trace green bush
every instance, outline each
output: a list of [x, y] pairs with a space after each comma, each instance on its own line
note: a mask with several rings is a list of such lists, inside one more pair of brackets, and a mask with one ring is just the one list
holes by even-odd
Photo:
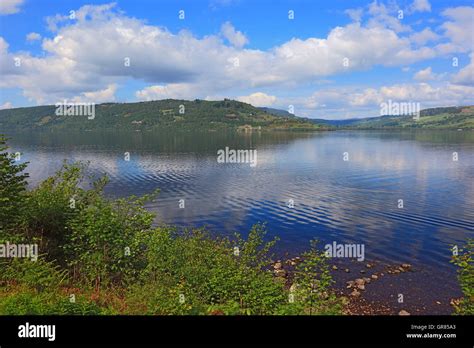
[[21, 292], [11, 294], [5, 297], [0, 296], [0, 313], [3, 315], [96, 315], [101, 314], [102, 310], [98, 305], [91, 301], [87, 301], [85, 298], [79, 297], [73, 304], [66, 296], [51, 292], [39, 293], [25, 289]]
[[460, 305], [455, 306], [455, 313], [463, 315], [474, 315], [474, 239], [469, 239], [464, 249], [460, 250], [457, 256], [453, 256], [452, 262], [459, 267], [458, 272], [458, 277], [461, 288], [464, 295], [459, 304]]
[[[317, 240], [311, 241], [311, 249], [302, 254], [302, 262], [296, 266], [293, 296], [295, 310], [309, 315], [318, 314], [339, 314], [341, 309], [341, 304], [334, 294], [330, 291], [330, 287], [333, 283], [326, 260], [325, 252], [320, 252], [317, 248]], [[290, 305], [290, 311], [292, 310]]]
[[[256, 225], [250, 232], [247, 241], [239, 237], [237, 242], [232, 242], [228, 239], [222, 238], [213, 238], [204, 230], [191, 230], [180, 233], [173, 228], [169, 227], [158, 228], [143, 238], [146, 248], [147, 266], [141, 274], [141, 281], [145, 284], [165, 283], [167, 288], [172, 289], [172, 293], [160, 290], [151, 293], [157, 296], [164, 296], [161, 300], [149, 299], [162, 304], [171, 301], [171, 307], [181, 312], [187, 307], [187, 313], [214, 310], [220, 307], [237, 311], [235, 304], [238, 304], [238, 314], [272, 314], [287, 298], [283, 285], [275, 281], [270, 272], [262, 270], [261, 264], [268, 259], [267, 250], [274, 243], [261, 244], [266, 230]], [[180, 293], [184, 295], [186, 306], [177, 306]], [[238, 257], [234, 253], [234, 248], [241, 242], [240, 250]]]
[[25, 211], [24, 204], [26, 197], [26, 191], [28, 174], [22, 173], [26, 167], [28, 163], [16, 164], [12, 155], [7, 152], [8, 148], [6, 144], [6, 138], [0, 134], [0, 243], [13, 240], [10, 237], [11, 227], [17, 225], [22, 215]]
[[97, 288], [104, 285], [112, 284], [120, 284], [126, 282], [127, 277], [132, 277], [145, 265], [141, 265], [141, 249], [142, 243], [139, 238], [144, 232], [150, 231], [154, 215], [143, 208], [146, 199], [152, 199], [149, 195], [141, 198], [131, 197], [126, 199], [108, 200], [98, 195], [95, 200], [77, 212], [68, 224], [69, 233], [64, 248], [66, 252], [68, 266], [73, 270], [74, 278], [79, 278], [93, 284]]
[[0, 274], [0, 280], [4, 283], [11, 283], [20, 284], [39, 291], [48, 290], [56, 290], [61, 285], [67, 283], [67, 271], [61, 268], [53, 262], [47, 261], [40, 257], [37, 261], [32, 261], [29, 259], [16, 258], [8, 259], [0, 259], [0, 266], [2, 270]]

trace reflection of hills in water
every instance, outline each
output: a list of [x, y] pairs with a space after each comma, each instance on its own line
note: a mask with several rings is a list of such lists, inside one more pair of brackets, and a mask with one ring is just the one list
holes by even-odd
[[[90, 171], [97, 176], [105, 172], [112, 178], [106, 193], [113, 196], [148, 193], [160, 187], [161, 192], [157, 200], [149, 204], [149, 208], [157, 212], [157, 223], [173, 223], [182, 226], [208, 226], [216, 233], [247, 232], [255, 222], [267, 222], [270, 236], [279, 236], [281, 250], [296, 252], [306, 248], [310, 238], [318, 238], [321, 242], [364, 243], [367, 259], [412, 263], [418, 267], [438, 270], [432, 281], [447, 287], [455, 286], [455, 274], [449, 262], [451, 244], [462, 245], [468, 236], [474, 236], [474, 143], [471, 132], [345, 132], [297, 133], [226, 134], [212, 133], [185, 133], [181, 134], [139, 133], [118, 134], [102, 133], [17, 135], [12, 138], [12, 150], [24, 152], [23, 160], [30, 161], [29, 170], [33, 183], [51, 174], [60, 167], [63, 159], [90, 161]], [[226, 146], [233, 148], [257, 148], [259, 164], [254, 169], [247, 164], [217, 164], [217, 150]], [[185, 209], [178, 209], [178, 199], [185, 199]], [[453, 151], [459, 152], [459, 162], [452, 162]], [[404, 209], [397, 209], [398, 199], [404, 199]], [[130, 162], [124, 160], [123, 152], [131, 152]], [[294, 208], [287, 208], [288, 199], [294, 199]], [[349, 162], [342, 161], [344, 152], [349, 152]]]
[[31, 132], [11, 133], [12, 142], [20, 144], [24, 143], [50, 147], [58, 145], [62, 148], [114, 148], [149, 150], [172, 153], [193, 152], [214, 152], [227, 146], [235, 148], [245, 148], [268, 145], [285, 144], [299, 140], [317, 137], [338, 136], [344, 138], [369, 138], [403, 140], [410, 140], [423, 143], [432, 143], [470, 144], [474, 143], [474, 131], [434, 130], [408, 130], [404, 131], [384, 130], [373, 130], [367, 131], [360, 130], [354, 131], [302, 132], [283, 132], [285, 131], [240, 133], [231, 131], [225, 132], [128, 132], [105, 131], [101, 132], [92, 131], [88, 132]]
[[255, 132], [247, 133], [231, 131], [227, 132], [49, 132], [15, 133], [11, 136], [13, 143], [25, 143], [41, 147], [43, 146], [52, 147], [59, 145], [63, 148], [85, 149], [99, 148], [129, 151], [137, 149], [144, 151], [149, 150], [166, 153], [210, 153], [215, 154], [218, 149], [222, 149], [227, 146], [233, 148], [252, 148], [259, 146], [281, 144], [286, 144], [299, 139], [307, 139], [316, 136], [324, 136], [325, 133], [291, 132]]

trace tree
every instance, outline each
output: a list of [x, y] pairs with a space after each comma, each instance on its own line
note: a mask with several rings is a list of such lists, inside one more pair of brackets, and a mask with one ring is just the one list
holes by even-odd
[[7, 140], [4, 135], [0, 135], [0, 238], [3, 238], [3, 233], [16, 223], [21, 216], [21, 213], [24, 207], [24, 203], [26, 198], [27, 179], [29, 175], [23, 172], [27, 165], [26, 163], [17, 164], [15, 158], [7, 151], [8, 147], [6, 143]]

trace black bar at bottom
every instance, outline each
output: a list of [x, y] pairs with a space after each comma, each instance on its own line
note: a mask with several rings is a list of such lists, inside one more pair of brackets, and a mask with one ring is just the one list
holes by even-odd
[[[194, 346], [202, 344], [208, 345], [213, 344], [224, 345], [252, 343], [262, 345], [273, 345], [284, 344], [290, 347], [307, 344], [345, 344], [358, 345], [381, 344], [428, 345], [471, 346], [474, 342], [474, 322], [472, 316], [413, 316], [409, 317], [381, 316], [364, 317], [346, 316], [283, 317], [209, 316], [205, 317], [177, 316], [162, 317], [138, 316], [0, 316], [0, 344], [2, 348], [12, 345], [28, 345], [38, 343], [50, 345], [90, 344], [131, 344], [135, 345], [156, 344], [188, 344]], [[26, 322], [33, 335], [42, 331], [46, 333], [45, 327], [31, 329], [32, 325], [55, 325], [55, 336], [53, 341], [51, 336], [39, 338], [19, 337], [21, 325], [26, 333]]]

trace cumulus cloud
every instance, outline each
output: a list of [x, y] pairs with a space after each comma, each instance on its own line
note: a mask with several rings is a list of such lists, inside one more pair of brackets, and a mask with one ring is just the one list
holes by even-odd
[[35, 32], [28, 33], [26, 37], [27, 41], [34, 41], [39, 40], [41, 39], [41, 35], [40, 34]]
[[[409, 39], [401, 37], [394, 31], [381, 25], [364, 26], [359, 22], [332, 29], [326, 38], [293, 39], [267, 50], [241, 49], [247, 40], [228, 23], [222, 26], [233, 46], [226, 46], [219, 35], [197, 38], [187, 31], [172, 33], [164, 28], [148, 25], [138, 19], [128, 17], [114, 8], [114, 3], [98, 6], [86, 5], [76, 11], [75, 21], [55, 16], [56, 31], [53, 37], [43, 39], [42, 47], [46, 54], [36, 57], [23, 52], [16, 54], [4, 50], [0, 64], [5, 77], [0, 86], [22, 88], [25, 96], [40, 103], [60, 98], [80, 96], [86, 92], [98, 90], [130, 78], [150, 83], [154, 88], [136, 94], [140, 98], [149, 98], [148, 94], [201, 97], [225, 90], [251, 88], [279, 85], [290, 86], [339, 73], [368, 69], [375, 65], [391, 66], [404, 65], [432, 57], [436, 53], [428, 47], [411, 48]], [[14, 57], [21, 58], [22, 66], [18, 70], [12, 67]], [[345, 58], [349, 63], [347, 67], [343, 63]], [[123, 63], [128, 59], [129, 65]]]
[[0, 105], [0, 110], [13, 108], [13, 106], [11, 102], [5, 102], [4, 104]]
[[143, 101], [147, 101], [165, 99], [192, 99], [196, 97], [195, 85], [187, 84], [183, 83], [183, 84], [178, 83], [174, 84], [161, 85], [157, 85], [149, 86], [135, 93], [137, 99]]
[[388, 6], [382, 3], [378, 3], [376, 0], [369, 4], [368, 12], [371, 16], [368, 23], [369, 26], [386, 27], [398, 33], [405, 32], [409, 32], [412, 30], [410, 26], [402, 23], [398, 16], [398, 11], [400, 10], [395, 3], [390, 3]]
[[362, 18], [364, 12], [362, 8], [359, 8], [355, 9], [348, 9], [344, 11], [354, 22], [360, 22]]
[[2, 0], [0, 3], [0, 15], [6, 15], [18, 13], [20, 10], [21, 5], [23, 4], [24, 0]]
[[470, 86], [474, 86], [474, 53], [471, 53], [470, 57], [471, 59], [470, 63], [459, 71], [458, 73], [453, 76], [452, 81], [453, 83], [463, 85]]
[[429, 67], [428, 68], [420, 70], [414, 75], [414, 79], [418, 81], [428, 81], [436, 79], [436, 77], [434, 73], [433, 74], [432, 69], [433, 68]]
[[426, 28], [421, 31], [413, 34], [409, 36], [410, 41], [415, 43], [418, 45], [423, 45], [429, 42], [440, 40], [441, 36], [435, 33], [429, 28]]
[[256, 107], [267, 107], [273, 105], [277, 99], [275, 96], [272, 96], [261, 92], [257, 92], [246, 96], [241, 96], [237, 98], [237, 100], [250, 104]]
[[227, 22], [222, 25], [221, 29], [221, 33], [234, 47], [241, 48], [247, 44], [248, 40], [246, 36], [241, 32], [240, 31], [236, 31], [232, 24], [229, 22]]
[[431, 5], [429, 1], [427, 0], [414, 0], [412, 4], [410, 5], [408, 9], [409, 13], [420, 12], [431, 12]]
[[[21, 88], [24, 96], [39, 103], [55, 102], [65, 98], [72, 100], [90, 100], [97, 102], [114, 100], [117, 87], [130, 81], [138, 81], [146, 86], [134, 93], [137, 100], [149, 100], [169, 98], [194, 99], [219, 94], [249, 102], [254, 105], [301, 104], [307, 108], [335, 106], [341, 99], [341, 90], [327, 90], [293, 101], [259, 92], [238, 97], [256, 90], [286, 90], [334, 75], [367, 70], [376, 66], [393, 67], [406, 67], [411, 64], [436, 57], [441, 52], [466, 52], [466, 42], [473, 34], [466, 34], [467, 18], [459, 8], [447, 9], [442, 13], [449, 20], [440, 27], [440, 36], [427, 27], [419, 33], [397, 19], [396, 5], [384, 5], [374, 1], [367, 9], [368, 21], [362, 23], [363, 11], [347, 12], [354, 22], [333, 28], [323, 37], [295, 38], [265, 50], [245, 48], [249, 40], [229, 22], [223, 24], [219, 34], [197, 37], [187, 30], [171, 32], [165, 28], [148, 24], [140, 19], [128, 17], [113, 4], [83, 6], [75, 12], [75, 19], [62, 15], [51, 16], [47, 21], [52, 33], [42, 39], [42, 52], [36, 56], [23, 51], [11, 52], [6, 41], [0, 37], [0, 88]], [[375, 88], [366, 90], [348, 91], [349, 99], [344, 97], [348, 106], [367, 106], [383, 97], [381, 90]], [[434, 49], [424, 44], [441, 39], [445, 39], [445, 50], [439, 45]], [[464, 69], [452, 80], [460, 85], [466, 80]], [[21, 60], [21, 67], [14, 66], [15, 58]]]
[[110, 102], [115, 100], [115, 93], [117, 88], [117, 84], [109, 84], [105, 89], [94, 91], [84, 92], [79, 96], [74, 97], [72, 100], [74, 102], [86, 102], [97, 103]]
[[441, 14], [449, 19], [440, 26], [444, 31], [444, 36], [450, 40], [447, 43], [439, 44], [436, 48], [440, 53], [445, 54], [456, 52], [470, 52], [473, 50], [474, 38], [474, 24], [473, 20], [474, 16], [474, 7], [462, 6], [461, 7], [449, 8], [443, 11]]
[[419, 102], [423, 104], [432, 105], [444, 104], [445, 105], [461, 105], [464, 103], [472, 103], [474, 99], [474, 87], [459, 86], [448, 83], [444, 83], [438, 86], [434, 86], [427, 83], [418, 83], [416, 84], [397, 84], [389, 86], [384, 86], [377, 89], [369, 88], [357, 93], [352, 93], [347, 96], [350, 105], [362, 106], [363, 105], [376, 105], [389, 99], [396, 101], [415, 102]]
[[300, 105], [303, 110], [298, 114], [310, 117], [337, 118], [362, 117], [373, 116], [378, 115], [380, 111], [380, 104], [391, 100], [395, 102], [415, 102], [420, 103], [421, 108], [458, 105], [470, 105], [474, 103], [474, 87], [458, 85], [448, 82], [438, 83], [435, 85], [429, 83], [421, 82], [419, 83], [413, 83], [397, 84], [382, 86], [378, 88], [368, 88], [352, 87], [334, 88], [316, 91], [310, 96], [306, 98], [295, 100], [286, 100], [289, 104], [296, 103]]

